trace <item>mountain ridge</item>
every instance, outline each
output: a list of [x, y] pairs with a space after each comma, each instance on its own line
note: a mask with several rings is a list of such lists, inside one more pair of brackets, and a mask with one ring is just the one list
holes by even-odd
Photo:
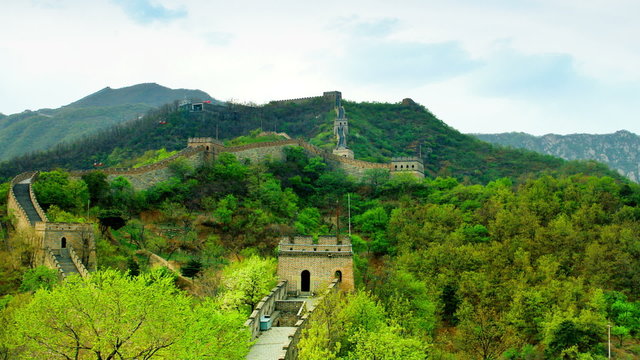
[[117, 89], [106, 87], [98, 91], [69, 104], [56, 109], [45, 108], [33, 111], [28, 109], [21, 113], [4, 116], [0, 116], [0, 160], [6, 160], [13, 157], [36, 151], [41, 151], [64, 142], [70, 142], [122, 122], [136, 118], [150, 110], [163, 104], [187, 97], [196, 100], [209, 100], [213, 102], [219, 102], [201, 90], [172, 89], [153, 83], [145, 83]]
[[481, 140], [503, 146], [526, 149], [549, 155], [557, 156], [567, 160], [593, 160], [603, 162], [622, 175], [635, 182], [640, 182], [640, 136], [627, 130], [619, 130], [609, 134], [592, 134], [580, 133], [564, 135], [548, 134], [537, 136], [521, 132], [515, 132], [491, 134], [469, 134]]
[[[123, 159], [141, 155], [146, 151], [164, 148], [169, 151], [185, 148], [188, 137], [214, 137], [219, 133], [222, 140], [245, 135], [254, 129], [275, 130], [286, 133], [295, 138], [301, 138], [330, 152], [336, 146], [333, 125], [335, 117], [334, 102], [318, 97], [301, 102], [273, 102], [258, 107], [231, 103], [225, 105], [205, 104], [204, 111], [196, 112], [178, 109], [176, 104], [167, 104], [141, 118], [108, 129], [79, 141], [56, 147], [50, 151], [20, 157], [0, 165], [0, 176], [8, 177], [27, 170], [45, 170], [57, 167], [70, 170], [90, 169], [96, 162], [113, 167]], [[541, 174], [547, 172], [570, 174], [581, 172], [620, 178], [618, 174], [595, 162], [568, 162], [556, 157], [541, 155], [530, 151], [503, 149], [461, 133], [441, 121], [422, 105], [405, 103], [358, 103], [345, 100], [343, 104], [349, 119], [349, 146], [355, 153], [356, 159], [373, 162], [387, 162], [394, 156], [422, 156], [427, 174], [431, 176], [453, 177], [473, 183], [486, 183], [503, 177], [520, 178], [529, 174]]]
[[143, 83], [115, 89], [108, 86], [65, 106], [72, 107], [101, 106], [112, 106], [127, 103], [131, 104], [142, 103], [148, 104], [154, 106], [159, 106], [172, 101], [181, 99], [185, 97], [202, 101], [205, 100], [219, 102], [204, 91], [179, 88], [180, 89], [173, 89], [151, 82], [153, 83]]

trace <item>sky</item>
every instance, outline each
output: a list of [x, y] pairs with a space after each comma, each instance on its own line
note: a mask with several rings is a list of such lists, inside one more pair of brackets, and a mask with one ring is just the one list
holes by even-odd
[[0, 113], [10, 114], [65, 105], [108, 86], [117, 88], [151, 81], [172, 88], [201, 89], [217, 99], [261, 104], [273, 100], [321, 95], [323, 91], [339, 90], [347, 100], [396, 103], [408, 97], [421, 104], [454, 129], [467, 133], [489, 133], [520, 131], [533, 134], [610, 133], [624, 129], [640, 135], [640, 0], [410, 0], [274, 1], [162, 0], [0, 0]]

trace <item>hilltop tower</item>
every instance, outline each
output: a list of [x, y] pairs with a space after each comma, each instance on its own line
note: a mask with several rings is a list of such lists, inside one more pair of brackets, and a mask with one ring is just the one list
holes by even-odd
[[288, 292], [292, 294], [308, 295], [325, 288], [329, 282], [336, 278], [340, 279], [340, 287], [345, 290], [354, 290], [353, 261], [353, 254], [350, 238], [342, 236], [339, 238], [335, 236], [319, 236], [317, 243], [314, 243], [313, 237], [309, 236], [282, 237], [278, 250], [278, 277], [283, 280], [287, 280]]

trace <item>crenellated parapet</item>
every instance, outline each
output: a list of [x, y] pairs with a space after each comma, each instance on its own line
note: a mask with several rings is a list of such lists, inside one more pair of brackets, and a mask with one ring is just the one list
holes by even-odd
[[[33, 187], [30, 183], [29, 190], [29, 195], [33, 205], [37, 213], [40, 217], [42, 221], [48, 222], [49, 221], [45, 212], [40, 205], [36, 198], [35, 194], [33, 190]], [[34, 182], [38, 179], [39, 172], [36, 172], [32, 178], [31, 179], [32, 182]]]
[[[138, 167], [136, 168], [107, 168], [98, 170], [108, 175], [132, 175], [141, 174], [156, 170], [165, 168], [177, 159], [184, 158], [190, 158], [202, 153], [205, 149], [200, 147], [188, 147], [167, 158], [152, 164]], [[79, 177], [97, 170], [79, 170], [69, 172], [71, 176]]]
[[269, 316], [274, 312], [276, 305], [276, 301], [287, 299], [287, 290], [286, 281], [281, 281], [272, 289], [269, 294], [262, 298], [255, 307], [253, 311], [244, 325], [250, 329], [251, 333], [251, 341], [255, 340], [260, 334], [260, 318], [268, 314]]
[[424, 178], [424, 164], [422, 159], [418, 157], [395, 157], [391, 159], [390, 170], [391, 168], [391, 174], [408, 173], [417, 177]]
[[296, 98], [281, 100], [274, 100], [269, 102], [269, 104], [278, 105], [293, 103], [298, 104], [303, 104], [311, 101], [320, 99], [327, 100], [331, 101], [333, 106], [340, 106], [342, 97], [341, 91], [328, 91], [324, 92], [322, 96], [304, 97], [300, 98]]

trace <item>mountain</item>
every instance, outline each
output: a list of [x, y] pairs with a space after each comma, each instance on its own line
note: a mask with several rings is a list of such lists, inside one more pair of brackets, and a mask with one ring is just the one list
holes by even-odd
[[[58, 167], [68, 169], [89, 169], [94, 162], [101, 162], [108, 166], [115, 166], [125, 159], [132, 158], [152, 149], [178, 150], [186, 146], [187, 138], [220, 135], [220, 139], [229, 139], [246, 134], [255, 129], [276, 130], [307, 141], [329, 150], [334, 148], [333, 122], [335, 118], [334, 101], [319, 97], [301, 102], [274, 102], [261, 106], [248, 106], [230, 103], [225, 105], [207, 104], [202, 112], [179, 111], [175, 104], [168, 104], [150, 112], [142, 118], [121, 124], [72, 143], [64, 144], [47, 151], [20, 157], [0, 165], [0, 177], [9, 177], [21, 172], [34, 169], [43, 170]], [[521, 178], [546, 172], [573, 173], [581, 172], [593, 175], [607, 175], [617, 178], [621, 177], [603, 165], [593, 162], [568, 162], [559, 158], [524, 150], [498, 147], [461, 133], [445, 124], [424, 107], [411, 101], [392, 104], [343, 101], [349, 121], [348, 145], [355, 153], [356, 159], [386, 163], [392, 156], [422, 156], [429, 176], [451, 176], [470, 183], [487, 183], [502, 177]]]
[[590, 134], [579, 134], [563, 135], [549, 134], [542, 136], [535, 136], [524, 133], [472, 134], [479, 139], [500, 145], [531, 150], [541, 153], [560, 157], [569, 160], [577, 160], [584, 159], [595, 160], [606, 164], [634, 182], [640, 182], [640, 136], [625, 130], [621, 130], [611, 134], [594, 135]]
[[183, 98], [215, 101], [211, 96], [200, 90], [178, 89], [172, 89], [153, 83], [145, 83], [117, 89], [107, 87], [66, 106], [73, 107], [116, 106], [123, 104], [145, 104], [156, 107]]
[[35, 111], [28, 110], [21, 113], [7, 116], [0, 116], [0, 160], [6, 160], [16, 156], [36, 151], [47, 149], [57, 144], [72, 141], [122, 122], [136, 118], [151, 109], [166, 103], [185, 98], [201, 100], [216, 100], [201, 90], [172, 89], [153, 83], [149, 83], [116, 89], [106, 88], [70, 104], [57, 109], [42, 109]]

